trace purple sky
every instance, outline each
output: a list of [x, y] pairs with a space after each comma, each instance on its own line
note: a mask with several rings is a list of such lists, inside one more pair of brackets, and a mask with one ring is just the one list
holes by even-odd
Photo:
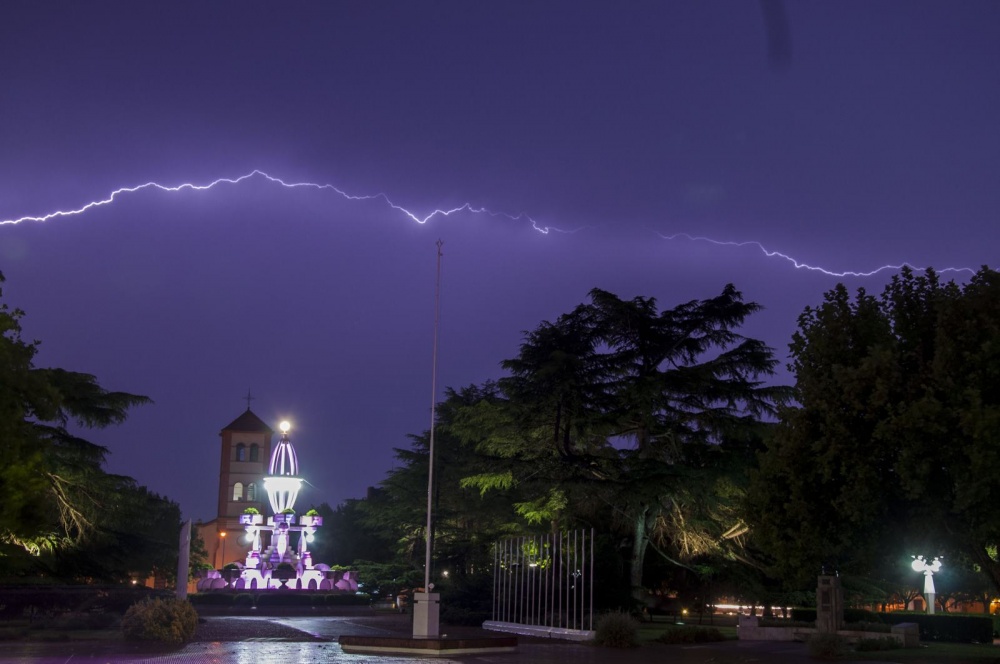
[[[663, 306], [714, 295], [729, 281], [766, 307], [744, 330], [769, 342], [784, 359], [797, 314], [841, 280], [764, 254], [760, 249], [661, 238], [676, 232], [734, 242], [751, 241], [830, 271], [866, 271], [901, 262], [941, 268], [996, 265], [1000, 203], [1000, 3], [991, 1], [795, 2], [786, 5], [792, 57], [784, 66], [769, 59], [764, 13], [757, 2], [436, 1], [432, 2], [49, 2], [0, 4], [0, 222], [76, 208], [143, 182], [205, 184], [260, 169], [285, 181], [331, 184], [352, 195], [384, 195], [419, 216], [469, 203], [575, 233], [538, 233], [528, 220], [464, 212], [418, 224], [382, 200], [348, 200], [330, 190], [288, 189], [259, 177], [198, 192], [139, 191], [75, 216], [0, 225], [0, 269], [6, 274], [5, 301], [26, 310], [25, 336], [43, 340], [38, 363], [96, 374], [106, 388], [148, 394], [156, 403], [136, 410], [126, 425], [90, 436], [111, 448], [110, 467], [180, 502], [187, 517], [213, 517], [218, 473], [218, 430], [241, 413], [250, 387], [255, 412], [270, 423], [289, 418], [313, 503], [361, 496], [392, 467], [392, 450], [429, 425], [435, 241], [444, 243], [439, 385], [457, 387], [499, 376], [498, 362], [515, 354], [523, 332], [580, 304], [592, 287], [657, 298]], [[843, 281], [878, 292], [892, 271]]]

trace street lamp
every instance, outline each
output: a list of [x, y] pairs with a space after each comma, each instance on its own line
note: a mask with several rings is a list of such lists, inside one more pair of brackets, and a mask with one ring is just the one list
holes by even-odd
[[917, 556], [912, 556], [913, 560], [911, 566], [914, 571], [922, 572], [925, 578], [924, 587], [924, 594], [926, 595], [927, 607], [927, 613], [932, 616], [935, 612], [935, 596], [936, 592], [933, 580], [933, 574], [939, 571], [942, 566], [941, 557], [935, 557], [932, 562], [928, 562], [922, 555]]
[[225, 549], [227, 533], [224, 531], [220, 532], [220, 536], [222, 543], [222, 552], [220, 568], [225, 565]]

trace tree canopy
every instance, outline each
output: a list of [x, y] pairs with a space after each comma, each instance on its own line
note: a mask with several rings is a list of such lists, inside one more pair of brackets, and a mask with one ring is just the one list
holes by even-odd
[[772, 570], [792, 585], [801, 584], [826, 563], [844, 572], [873, 577], [889, 576], [913, 554], [946, 554], [971, 560], [1000, 587], [1000, 565], [996, 553], [1000, 535], [1000, 515], [995, 508], [1000, 495], [1000, 274], [984, 267], [965, 284], [943, 283], [932, 269], [919, 275], [907, 268], [893, 278], [878, 299], [861, 289], [852, 297], [842, 284], [826, 294], [822, 305], [804, 311], [791, 346], [797, 405], [785, 409], [753, 481], [748, 504], [757, 544], [770, 556]]
[[131, 572], [148, 572], [155, 568], [171, 570], [163, 555], [176, 549], [155, 543], [164, 537], [175, 542], [181, 514], [177, 505], [138, 486], [132, 478], [110, 474], [102, 469], [108, 449], [83, 439], [73, 431], [106, 427], [124, 421], [130, 408], [149, 402], [147, 397], [102, 389], [94, 376], [55, 368], [41, 368], [33, 365], [39, 343], [25, 341], [21, 335], [22, 311], [0, 303], [0, 506], [0, 554], [7, 574], [36, 573], [68, 578], [119, 580]]
[[703, 556], [730, 555], [729, 549], [746, 530], [738, 514], [737, 487], [727, 455], [736, 446], [749, 444], [786, 396], [785, 388], [766, 385], [776, 363], [771, 349], [759, 341], [739, 335], [738, 328], [760, 305], [746, 302], [731, 284], [717, 296], [660, 310], [653, 298], [637, 297], [628, 301], [601, 289], [591, 290], [589, 302], [525, 334], [518, 356], [501, 364], [510, 374], [499, 381], [497, 393], [463, 412], [456, 429], [482, 453], [495, 459], [486, 472], [464, 478], [464, 484], [485, 491], [519, 488], [526, 499], [515, 504], [520, 514], [530, 521], [558, 526], [569, 516], [614, 522], [630, 540], [631, 586], [637, 591], [642, 585], [645, 554], [649, 546], [675, 565]]

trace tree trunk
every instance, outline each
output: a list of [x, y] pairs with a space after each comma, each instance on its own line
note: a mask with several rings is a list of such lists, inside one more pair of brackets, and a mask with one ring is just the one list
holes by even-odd
[[630, 582], [633, 599], [642, 600], [645, 593], [642, 582], [643, 576], [644, 558], [648, 542], [647, 527], [647, 520], [648, 508], [643, 508], [634, 518], [634, 533], [630, 566]]

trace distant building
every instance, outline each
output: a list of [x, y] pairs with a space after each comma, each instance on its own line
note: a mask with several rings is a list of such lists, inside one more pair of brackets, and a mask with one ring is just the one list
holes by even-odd
[[263, 486], [263, 478], [267, 474], [274, 431], [248, 408], [245, 412], [220, 431], [220, 469], [218, 493], [218, 509], [216, 517], [210, 521], [195, 525], [204, 543], [210, 562], [215, 569], [220, 569], [226, 564], [232, 562], [242, 563], [250, 549], [252, 543], [245, 541], [245, 530], [238, 519], [246, 507], [254, 507], [264, 514], [268, 512], [268, 498]]

